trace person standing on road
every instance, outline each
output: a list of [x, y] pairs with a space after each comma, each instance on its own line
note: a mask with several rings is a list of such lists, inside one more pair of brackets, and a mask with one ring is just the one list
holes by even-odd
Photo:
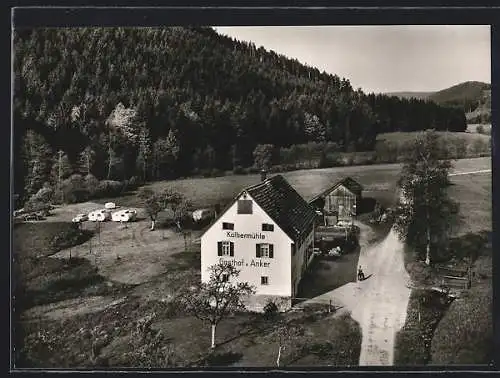
[[364, 272], [362, 270], [361, 266], [359, 266], [358, 271], [358, 280], [364, 280], [365, 276], [364, 278]]

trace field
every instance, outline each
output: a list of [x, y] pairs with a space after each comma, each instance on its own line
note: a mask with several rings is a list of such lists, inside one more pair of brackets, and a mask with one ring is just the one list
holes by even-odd
[[477, 130], [478, 126], [481, 126], [484, 130], [486, 132], [489, 134], [491, 131], [491, 124], [468, 124], [467, 127], [467, 132], [470, 133], [477, 133]]
[[[487, 141], [489, 143], [490, 139], [490, 135], [484, 135], [470, 132], [468, 128], [467, 132], [436, 132], [446, 143], [451, 143], [455, 140], [462, 139], [466, 141], [469, 148], [476, 139]], [[402, 143], [413, 140], [415, 139], [417, 135], [424, 133], [425, 132], [395, 132], [391, 133], [385, 133], [377, 135], [377, 140], [384, 140], [389, 142]]]
[[[432, 364], [489, 364], [493, 357], [492, 300], [492, 248], [491, 243], [492, 219], [491, 174], [481, 174], [453, 176], [452, 181], [453, 185], [450, 189], [451, 196], [460, 203], [462, 221], [455, 233], [453, 241], [454, 251], [462, 256], [473, 256], [472, 273], [472, 287], [446, 309], [432, 308], [421, 308], [421, 322], [417, 316], [419, 307], [415, 290], [409, 305], [407, 321], [403, 330], [398, 334], [396, 344], [396, 363], [403, 365]], [[440, 280], [436, 270], [426, 268], [420, 263], [407, 260], [407, 268], [416, 283], [437, 284]], [[468, 266], [468, 259], [455, 258], [448, 262], [449, 267], [462, 269]], [[470, 167], [466, 170], [476, 170]], [[422, 334], [426, 335], [424, 340]]]
[[[22, 224], [15, 227], [14, 251], [25, 274], [18, 276], [30, 278], [17, 284], [38, 288], [37, 297], [47, 298], [40, 302], [26, 301], [24, 311], [19, 317], [15, 333], [18, 347], [18, 366], [55, 367], [95, 366], [109, 364], [115, 366], [128, 363], [141, 364], [138, 347], [131, 338], [135, 328], [135, 321], [153, 311], [159, 314], [154, 327], [162, 330], [172, 350], [173, 366], [200, 365], [208, 350], [210, 329], [199, 321], [183, 314], [172, 313], [168, 307], [169, 300], [182, 288], [199, 279], [199, 231], [193, 231], [186, 240], [179, 234], [169, 229], [161, 229], [151, 232], [145, 215], [139, 207], [139, 220], [125, 227], [111, 222], [103, 224], [99, 231], [89, 222], [83, 227], [93, 236], [74, 242], [79, 244], [58, 251], [51, 246], [51, 240], [66, 227], [75, 214], [99, 208], [101, 204], [88, 202], [56, 208], [53, 215], [45, 221]], [[288, 317], [301, 317], [307, 333], [294, 350], [294, 357], [285, 357], [289, 364], [356, 365], [361, 341], [359, 328], [350, 318], [320, 313], [289, 314]], [[360, 181], [365, 187], [364, 196], [376, 198], [388, 205], [393, 201], [399, 165], [339, 168], [289, 172], [284, 175], [307, 200], [346, 176], [350, 176]], [[217, 331], [219, 346], [216, 351], [226, 359], [223, 364], [252, 366], [273, 364], [276, 345], [264, 336], [258, 319], [250, 314], [242, 314], [221, 323]], [[157, 189], [168, 187], [181, 191], [199, 207], [228, 201], [246, 186], [259, 181], [259, 175], [199, 179], [190, 179], [155, 183], [150, 186]], [[487, 201], [468, 189], [473, 183], [467, 175], [455, 178], [465, 184], [453, 188], [469, 198], [469, 208], [479, 220], [487, 213], [475, 209], [475, 201]], [[488, 158], [456, 161], [456, 171], [487, 169], [491, 166]], [[97, 360], [91, 358], [91, 351], [96, 332], [106, 334], [105, 341]], [[133, 194], [114, 201], [121, 206], [140, 205]], [[75, 282], [75, 289], [68, 289], [67, 282]], [[485, 181], [482, 191], [486, 192], [488, 188]]]
[[[379, 165], [344, 167], [294, 171], [281, 173], [290, 183], [306, 200], [310, 200], [316, 195], [330, 187], [342, 178], [349, 176], [361, 183], [364, 187], [363, 196], [379, 199], [383, 204], [389, 205], [396, 199], [395, 192], [396, 184], [401, 164], [381, 164]], [[193, 178], [158, 182], [148, 185], [151, 189], [158, 190], [169, 188], [185, 194], [196, 207], [212, 206], [218, 203], [225, 204], [229, 202], [242, 190], [246, 187], [260, 182], [260, 175], [256, 174], [248, 175], [231, 175], [213, 178]], [[485, 169], [491, 169], [491, 158], [461, 159], [454, 163], [455, 171], [467, 171]], [[103, 203], [109, 200], [114, 200], [124, 206], [138, 206], [139, 202], [133, 194], [119, 199], [112, 198], [100, 200], [99, 203]]]

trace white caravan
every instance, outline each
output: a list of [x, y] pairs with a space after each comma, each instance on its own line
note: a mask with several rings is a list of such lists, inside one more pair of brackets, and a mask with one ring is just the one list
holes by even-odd
[[117, 222], [118, 222], [122, 221], [121, 217], [122, 213], [126, 210], [120, 210], [113, 213], [112, 214], [112, 218], [111, 216], [112, 221]]
[[121, 219], [121, 221], [126, 222], [130, 222], [135, 220], [137, 215], [137, 211], [136, 210], [126, 209], [128, 210], [124, 210], [120, 215]]

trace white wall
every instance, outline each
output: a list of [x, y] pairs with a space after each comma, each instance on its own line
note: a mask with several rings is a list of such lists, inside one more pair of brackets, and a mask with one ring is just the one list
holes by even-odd
[[[225, 261], [234, 260], [242, 264], [236, 267], [240, 270], [239, 282], [247, 282], [255, 286], [256, 295], [266, 295], [291, 296], [291, 247], [292, 241], [253, 200], [253, 213], [254, 214], [237, 214], [237, 200], [206, 232], [201, 239], [201, 269], [202, 281], [206, 283], [209, 279], [208, 267], [218, 263], [221, 259]], [[245, 233], [255, 233], [264, 235], [265, 239], [237, 238], [227, 236], [228, 230], [222, 230], [222, 222], [234, 223], [234, 232]], [[256, 243], [269, 243], [274, 244], [274, 258], [256, 258]], [[234, 241], [234, 257], [225, 256], [219, 257], [217, 251], [217, 241]], [[262, 231], [262, 223], [274, 224], [274, 231]], [[269, 285], [261, 285], [261, 276], [269, 276]], [[268, 267], [252, 266], [252, 262], [268, 263]], [[253, 199], [248, 194], [246, 199]]]
[[313, 229], [302, 244], [297, 250], [296, 254], [292, 258], [292, 267], [291, 265], [292, 273], [292, 285], [296, 285], [295, 289], [296, 291], [302, 275], [303, 266], [309, 263], [304, 260], [304, 256], [309, 246], [312, 248], [314, 237], [314, 229]]

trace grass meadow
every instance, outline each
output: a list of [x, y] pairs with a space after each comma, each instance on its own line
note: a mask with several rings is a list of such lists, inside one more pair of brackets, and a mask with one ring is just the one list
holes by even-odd
[[[86, 240], [75, 239], [74, 243], [84, 243], [58, 251], [52, 243], [55, 237], [69, 227], [70, 216], [65, 222], [44, 221], [17, 225], [14, 229], [14, 256], [22, 273], [18, 275], [17, 287], [23, 290], [21, 294], [38, 300], [27, 300], [14, 319], [14, 339], [16, 343], [16, 367], [54, 368], [150, 366], [156, 363], [161, 367], [214, 366], [274, 366], [277, 350], [277, 335], [257, 314], [238, 314], [220, 324], [217, 330], [218, 348], [210, 354], [210, 327], [194, 318], [169, 307], [168, 297], [199, 277], [199, 242], [194, 240], [189, 250], [183, 252], [183, 238], [171, 231], [162, 236], [162, 231], [149, 232], [147, 219], [141, 219], [126, 230], [119, 230], [116, 224], [105, 224], [101, 237], [104, 249], [100, 251], [98, 269], [93, 264], [95, 256], [88, 253]], [[359, 326], [351, 318], [319, 311], [286, 314], [288, 320], [303, 323], [304, 333], [283, 356], [284, 364], [290, 366], [313, 364], [328, 366], [354, 366], [358, 364], [361, 339]], [[283, 174], [304, 198], [310, 199], [346, 176], [356, 179], [365, 187], [364, 196], [376, 198], [387, 205], [393, 203], [400, 164], [332, 168], [288, 172]], [[260, 175], [247, 175], [169, 181], [150, 184], [153, 189], [171, 188], [183, 193], [198, 207], [225, 204], [246, 186], [259, 182]], [[456, 176], [452, 194], [462, 203], [470, 233], [491, 224], [491, 204], [488, 209], [488, 175], [474, 177], [470, 176]], [[166, 349], [153, 361], [154, 340], [147, 335], [133, 336], [139, 319], [154, 312], [157, 316], [152, 326], [154, 331], [162, 331], [162, 344]], [[454, 169], [459, 172], [486, 169], [491, 167], [489, 158], [458, 160]], [[139, 206], [135, 193], [112, 200], [121, 206]], [[442, 360], [453, 354], [439, 347], [444, 341], [436, 346]], [[458, 307], [456, 311], [470, 311], [470, 307]], [[89, 239], [96, 245], [97, 237], [94, 233]], [[127, 281], [130, 277], [137, 277], [137, 282]], [[72, 211], [78, 212], [78, 203]], [[71, 249], [74, 257], [68, 258]], [[117, 249], [121, 255], [114, 257]], [[440, 322], [435, 333], [440, 332]]]

